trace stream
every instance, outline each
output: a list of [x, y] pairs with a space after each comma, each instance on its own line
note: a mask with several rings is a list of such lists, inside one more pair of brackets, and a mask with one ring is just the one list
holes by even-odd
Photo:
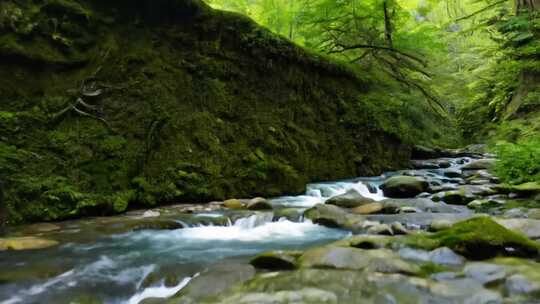
[[[297, 250], [338, 240], [351, 235], [349, 231], [324, 227], [302, 218], [303, 210], [325, 202], [328, 198], [342, 194], [351, 189], [355, 189], [363, 195], [378, 201], [386, 199], [378, 187], [387, 177], [397, 174], [423, 175], [448, 183], [459, 184], [462, 179], [445, 177], [444, 172], [458, 168], [469, 162], [470, 157], [444, 159], [451, 167], [442, 169], [420, 169], [386, 173], [378, 177], [368, 177], [341, 181], [309, 184], [304, 195], [274, 198], [270, 201], [274, 211], [238, 211], [219, 208], [210, 208], [188, 213], [183, 205], [155, 208], [153, 215], [143, 211], [131, 212], [125, 215], [107, 218], [91, 218], [53, 224], [31, 225], [16, 228], [8, 234], [18, 236], [43, 236], [60, 241], [60, 245], [42, 250], [12, 251], [0, 251], [0, 304], [31, 303], [69, 303], [76, 301], [83, 303], [87, 298], [106, 303], [125, 303], [136, 304], [150, 298], [169, 298], [189, 284], [190, 280], [204, 269], [219, 261], [244, 261], [261, 252], [272, 250]], [[298, 216], [278, 216], [283, 209]], [[167, 229], [155, 229], [156, 224], [165, 225]], [[407, 227], [414, 229], [414, 222]], [[146, 224], [138, 226], [139, 221]], [[463, 214], [468, 212], [464, 207]]]

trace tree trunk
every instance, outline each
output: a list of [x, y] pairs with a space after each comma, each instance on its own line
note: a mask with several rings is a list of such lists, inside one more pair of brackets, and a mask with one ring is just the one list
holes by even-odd
[[383, 3], [384, 15], [385, 33], [385, 37], [387, 44], [389, 48], [393, 48], [393, 43], [392, 34], [393, 30], [392, 28], [391, 17], [389, 13], [388, 2], [389, 1], [385, 0]]
[[516, 0], [515, 4], [516, 13], [518, 13], [523, 10], [533, 11], [536, 10], [540, 9], [540, 0]]
[[[503, 119], [508, 119], [518, 111], [527, 95], [538, 88], [540, 81], [540, 73], [530, 70], [525, 69], [520, 72], [519, 79], [519, 84], [517, 88], [514, 92], [511, 100], [505, 109]], [[530, 13], [540, 9], [540, 0], [516, 0], [515, 3], [516, 14]], [[537, 37], [538, 33], [536, 33]]]

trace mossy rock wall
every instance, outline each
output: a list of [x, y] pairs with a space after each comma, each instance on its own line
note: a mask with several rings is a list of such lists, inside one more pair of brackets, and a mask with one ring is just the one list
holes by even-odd
[[388, 132], [361, 107], [360, 96], [370, 88], [347, 68], [310, 53], [267, 31], [243, 16], [213, 10], [197, 1], [177, 0], [143, 1], [65, 0], [9, 1], [0, 2], [0, 175], [4, 196], [4, 223], [62, 219], [80, 216], [121, 212], [128, 208], [174, 202], [197, 202], [234, 197], [270, 196], [302, 192], [307, 182], [376, 174], [405, 165], [410, 153], [408, 145], [403, 143], [398, 132]]

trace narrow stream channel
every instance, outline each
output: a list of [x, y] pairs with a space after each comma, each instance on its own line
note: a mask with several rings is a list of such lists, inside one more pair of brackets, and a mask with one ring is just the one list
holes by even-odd
[[[332, 229], [314, 224], [300, 216], [296, 219], [278, 218], [273, 213], [284, 208], [297, 208], [300, 214], [305, 209], [323, 202], [330, 197], [344, 193], [353, 187], [365, 196], [378, 200], [385, 199], [378, 187], [385, 178], [399, 172], [388, 172], [384, 176], [307, 185], [306, 195], [276, 198], [270, 201], [274, 207], [274, 212], [250, 212], [241, 213], [223, 210], [189, 214], [173, 212], [167, 216], [187, 227], [173, 230], [141, 230], [119, 233], [95, 233], [89, 236], [87, 227], [92, 226], [95, 231], [100, 231], [101, 226], [112, 225], [106, 219], [96, 220], [82, 220], [63, 223], [61, 231], [56, 232], [56, 239], [63, 240], [60, 246], [42, 250], [13, 252], [0, 252], [0, 269], [9, 270], [10, 280], [4, 285], [0, 276], [0, 304], [31, 303], [70, 303], [72, 299], [83, 299], [87, 294], [105, 303], [138, 303], [147, 298], [166, 298], [172, 296], [189, 283], [189, 279], [211, 264], [224, 259], [246, 259], [260, 252], [278, 249], [302, 249], [312, 246], [326, 243], [346, 237], [350, 232], [338, 229]], [[411, 174], [429, 175], [451, 183], [460, 182], [443, 176], [439, 169], [420, 170], [406, 170]], [[452, 169], [468, 162], [468, 158], [448, 159]], [[208, 223], [203, 220], [224, 218], [228, 221], [222, 225]]]

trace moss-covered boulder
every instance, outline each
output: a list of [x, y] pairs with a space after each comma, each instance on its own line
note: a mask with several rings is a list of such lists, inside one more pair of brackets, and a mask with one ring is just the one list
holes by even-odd
[[529, 182], [517, 185], [513, 185], [503, 184], [496, 187], [497, 190], [503, 193], [513, 193], [517, 194], [521, 196], [532, 196], [540, 193], [540, 183], [538, 182]]
[[385, 196], [393, 198], [409, 198], [414, 197], [419, 194], [428, 191], [429, 183], [425, 180], [421, 178], [410, 176], [393, 176], [385, 181], [381, 186]]
[[403, 240], [407, 243], [421, 247], [432, 249], [439, 247], [448, 247], [458, 253], [468, 258], [478, 260], [486, 259], [501, 256], [538, 257], [540, 252], [540, 244], [528, 238], [524, 235], [518, 232], [512, 231], [499, 224], [489, 217], [483, 216], [456, 223], [451, 227], [431, 235], [422, 234], [407, 236]]
[[346, 193], [332, 197], [324, 203], [334, 205], [344, 208], [353, 208], [364, 205], [369, 204], [374, 202], [374, 200], [370, 198], [365, 197], [356, 190], [354, 189], [349, 189]]

